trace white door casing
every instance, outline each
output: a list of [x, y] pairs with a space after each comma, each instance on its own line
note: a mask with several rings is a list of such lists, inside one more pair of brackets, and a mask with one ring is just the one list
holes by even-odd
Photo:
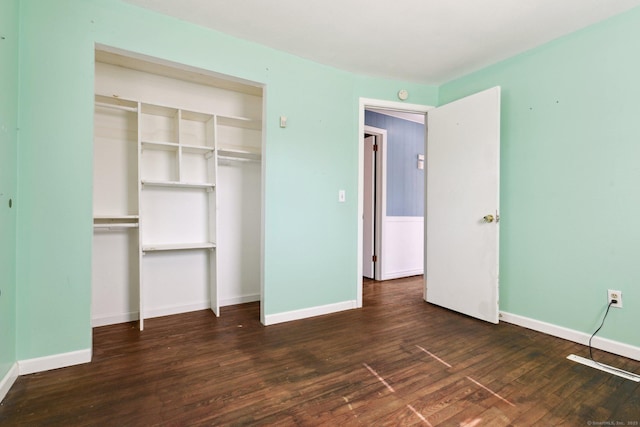
[[495, 87], [428, 111], [427, 141], [425, 255], [425, 301], [493, 323], [498, 323], [499, 214], [500, 87]]

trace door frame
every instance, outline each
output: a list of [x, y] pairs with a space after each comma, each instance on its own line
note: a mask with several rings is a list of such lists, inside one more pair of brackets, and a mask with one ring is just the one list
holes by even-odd
[[[365, 122], [365, 108], [379, 108], [427, 115], [427, 112], [436, 107], [424, 105], [367, 98], [359, 98], [359, 104], [358, 150], [358, 201], [357, 218], [358, 224], [357, 231], [357, 261], [356, 294], [356, 307], [360, 309], [363, 305], [363, 278], [362, 274], [363, 252], [363, 231], [364, 223], [363, 219], [364, 211], [364, 144]], [[426, 136], [427, 132], [425, 132], [425, 153], [426, 151]]]

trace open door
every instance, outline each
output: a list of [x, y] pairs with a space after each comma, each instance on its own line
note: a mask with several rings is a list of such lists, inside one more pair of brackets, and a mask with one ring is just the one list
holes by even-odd
[[375, 266], [374, 262], [375, 250], [375, 156], [374, 148], [376, 141], [376, 137], [365, 133], [364, 144], [364, 198], [363, 231], [363, 277], [375, 279]]
[[427, 148], [425, 253], [425, 301], [489, 322], [498, 323], [499, 199], [500, 96], [500, 88], [496, 87], [428, 111]]

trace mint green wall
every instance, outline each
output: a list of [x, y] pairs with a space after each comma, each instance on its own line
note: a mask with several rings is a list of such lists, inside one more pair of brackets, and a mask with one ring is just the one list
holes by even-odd
[[[440, 88], [353, 75], [112, 0], [20, 0], [19, 113], [17, 239], [15, 259], [10, 244], [2, 246], [2, 283], [10, 282], [0, 298], [0, 374], [13, 361], [89, 348], [91, 344], [90, 312], [91, 270], [93, 55], [95, 42], [259, 82], [266, 84], [266, 143], [265, 312], [271, 314], [355, 299], [357, 231], [357, 126], [359, 97], [394, 100], [399, 88], [409, 89], [411, 103], [433, 105], [443, 103], [497, 84], [503, 87], [502, 142], [501, 306], [504, 311], [591, 333], [603, 312], [606, 288], [622, 289], [625, 309], [612, 311], [602, 335], [633, 345], [640, 345], [640, 338], [629, 325], [639, 324], [640, 229], [634, 224], [640, 213], [640, 169], [636, 160], [640, 155], [638, 110], [640, 62], [631, 42], [640, 38], [640, 10], [633, 11], [445, 85]], [[16, 66], [17, 0], [1, 3], [0, 22], [5, 40], [0, 41], [2, 93], [13, 94], [0, 100], [1, 125], [9, 124], [2, 138], [2, 194], [15, 191], [16, 165], [6, 164], [15, 154]], [[11, 240], [15, 214], [0, 204], [0, 225]], [[16, 313], [17, 345], [15, 357], [11, 345], [14, 308]], [[13, 307], [12, 262], [16, 264], [17, 302]], [[284, 130], [277, 126], [279, 115], [288, 115], [290, 125]], [[347, 203], [337, 204], [337, 189], [347, 190]]]
[[[0, 2], [0, 95], [0, 155], [0, 379], [4, 377], [16, 360], [15, 278], [15, 242], [16, 212], [17, 144], [18, 74], [18, 33], [19, 11], [18, 0]], [[13, 207], [8, 206], [11, 199]]]
[[[436, 104], [438, 88], [356, 76], [277, 51], [112, 0], [21, 0], [21, 32], [20, 127], [18, 191], [20, 198], [17, 253], [17, 358], [21, 360], [91, 347], [90, 308], [91, 294], [93, 62], [94, 42], [260, 82], [266, 84], [266, 136], [265, 313], [272, 314], [355, 299], [357, 272], [357, 183], [358, 97], [394, 100], [400, 87], [411, 91], [410, 103]], [[347, 191], [347, 203], [339, 204], [336, 200], [339, 188]], [[289, 119], [287, 129], [278, 128], [278, 117], [285, 114]]]
[[500, 306], [505, 311], [588, 333], [596, 329], [604, 312], [607, 288], [622, 290], [624, 309], [612, 309], [601, 336], [636, 346], [640, 345], [640, 242], [640, 55], [635, 42], [640, 39], [640, 8], [626, 13], [442, 86], [439, 91], [441, 104], [495, 85], [502, 86], [501, 201], [501, 241]]

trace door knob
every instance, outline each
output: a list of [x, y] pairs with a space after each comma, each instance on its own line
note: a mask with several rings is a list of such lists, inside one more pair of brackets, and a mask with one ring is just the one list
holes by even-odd
[[488, 223], [492, 223], [494, 220], [494, 216], [492, 214], [488, 214], [483, 217], [484, 222]]

